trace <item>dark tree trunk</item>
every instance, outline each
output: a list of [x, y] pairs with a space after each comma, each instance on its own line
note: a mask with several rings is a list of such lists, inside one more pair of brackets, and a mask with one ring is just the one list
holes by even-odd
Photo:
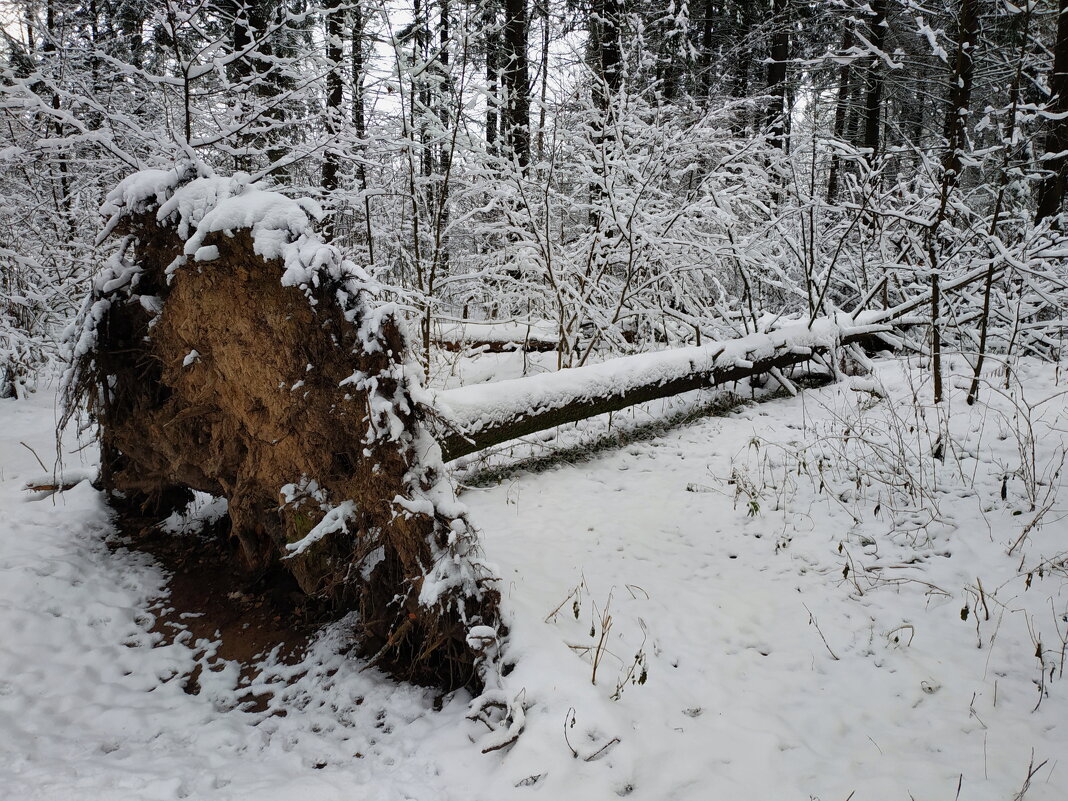
[[977, 0], [962, 0], [959, 12], [958, 29], [958, 44], [943, 133], [948, 146], [942, 164], [945, 174], [944, 186], [951, 187], [959, 181], [961, 166], [961, 154], [966, 144], [966, 120], [968, 116], [974, 75], [974, 54], [978, 31]]
[[[325, 126], [330, 139], [325, 152], [321, 179], [323, 192], [328, 195], [339, 188], [340, 159], [339, 144], [337, 138], [342, 128], [343, 84], [342, 74], [343, 42], [342, 15], [340, 9], [340, 0], [327, 0], [324, 9], [326, 20], [326, 53], [329, 70], [326, 77], [327, 88]], [[336, 210], [332, 198], [328, 197], [327, 201], [332, 211], [324, 230], [326, 241], [332, 240], [336, 233]]]
[[[613, 112], [612, 98], [618, 93], [622, 83], [622, 51], [620, 38], [625, 0], [592, 0], [588, 22], [589, 28], [588, 57], [595, 76], [593, 95], [595, 105], [599, 113], [591, 121], [594, 147], [599, 148], [614, 138], [614, 129], [611, 120]], [[605, 196], [605, 189], [603, 172], [599, 160], [594, 167], [594, 171], [599, 178], [590, 182], [591, 207], [588, 219], [589, 225], [595, 229], [600, 223], [601, 217], [596, 205]], [[561, 347], [565, 344], [562, 338]]]
[[[833, 138], [839, 142], [846, 138], [851, 70], [849, 62], [841, 64], [838, 71], [837, 97], [833, 133]], [[828, 179], [827, 200], [833, 203], [837, 197], [840, 171], [841, 167], [841, 159], [837, 152], [832, 155]], [[843, 53], [847, 53], [854, 44], [854, 36], [848, 20], [843, 23], [842, 43], [841, 48]]]
[[[263, 152], [269, 164], [274, 165], [272, 173], [275, 177], [284, 179], [288, 171], [286, 165], [282, 164], [288, 150], [281, 133], [272, 126], [280, 126], [285, 122], [286, 114], [278, 104], [284, 79], [264, 65], [273, 63], [278, 55], [272, 42], [266, 36], [277, 4], [276, 0], [261, 3], [254, 0], [227, 0], [223, 7], [232, 15], [231, 47], [234, 54], [240, 53], [254, 45], [249, 53], [234, 60], [228, 68], [230, 80], [237, 85], [237, 92], [247, 98], [252, 98], [264, 108], [257, 114], [268, 129], [252, 136], [250, 144]], [[238, 166], [243, 169], [252, 169], [253, 165], [246, 159], [238, 159]], [[247, 113], [258, 113], [250, 108]]]
[[[70, 169], [68, 163], [69, 151], [59, 151], [56, 160], [58, 167], [58, 185], [54, 184], [52, 190], [54, 205], [57, 213], [65, 222], [68, 236], [74, 241], [76, 237], [76, 228], [73, 216]], [[49, 0], [46, 4], [46, 18], [45, 39], [42, 45], [42, 51], [46, 60], [53, 60], [59, 55], [55, 0]], [[58, 120], [59, 116], [57, 113], [49, 126], [56, 138], [64, 137], [66, 126]], [[58, 112], [62, 107], [60, 94], [54, 90], [51, 93], [51, 107]], [[58, 70], [58, 65], [53, 65], [53, 69]]]
[[500, 106], [499, 88], [500, 74], [500, 47], [501, 47], [497, 4], [492, 0], [487, 0], [483, 8], [483, 26], [484, 34], [487, 94], [486, 103], [485, 135], [488, 151], [494, 155], [497, 150], [498, 128], [498, 114]]
[[356, 162], [356, 175], [360, 191], [363, 195], [364, 217], [364, 234], [368, 251], [368, 262], [374, 265], [375, 255], [370, 200], [367, 193], [368, 185], [364, 152], [366, 137], [366, 107], [364, 82], [365, 68], [364, 39], [366, 20], [361, 4], [357, 3], [352, 6], [350, 19], [351, 31], [350, 49], [351, 59], [352, 120], [356, 135], [360, 142]]
[[[673, 396], [693, 390], [725, 385], [755, 376], [801, 364], [828, 352], [828, 348], [821, 346], [808, 350], [784, 344], [769, 354], [763, 353], [744, 366], [730, 365], [708, 369], [695, 369], [689, 374], [666, 380], [655, 379], [643, 384], [607, 392], [602, 396], [590, 398], [578, 395], [573, 399], [555, 404], [535, 402], [533, 410], [483, 428], [469, 435], [462, 432], [451, 432], [440, 439], [443, 459], [447, 461], [550, 428], [623, 409], [636, 404]], [[870, 329], [862, 333], [847, 333], [839, 339], [842, 345], [870, 340], [875, 335]]]
[[1049, 106], [1050, 113], [1058, 116], [1052, 121], [1045, 149], [1050, 157], [1044, 162], [1050, 173], [1043, 181], [1039, 189], [1036, 216], [1038, 222], [1058, 214], [1061, 210], [1068, 181], [1068, 159], [1064, 153], [1068, 148], [1068, 0], [1060, 0], [1053, 73], [1050, 83], [1052, 96]]
[[969, 111], [974, 73], [974, 53], [977, 36], [977, 0], [962, 0], [958, 17], [958, 44], [943, 133], [946, 141], [946, 150], [942, 160], [942, 175], [939, 208], [926, 233], [926, 244], [931, 272], [931, 338], [932, 368], [934, 383], [934, 402], [942, 402], [941, 346], [940, 335], [940, 255], [939, 228], [947, 215], [950, 193], [959, 181], [962, 164], [961, 154], [966, 146], [966, 121]]
[[716, 7], [716, 0], [705, 0], [703, 7], [703, 13], [700, 56], [698, 64], [699, 74], [699, 94], [703, 107], [707, 102], [710, 94], [715, 66], [714, 67], [713, 36], [715, 31], [714, 18]]
[[505, 143], [510, 154], [525, 172], [530, 160], [529, 85], [527, 46], [528, 26], [526, 0], [505, 0], [505, 19], [503, 43], [504, 66], [501, 73], [505, 99], [503, 111], [503, 123]]
[[594, 11], [598, 18], [599, 35], [597, 38], [600, 75], [604, 85], [605, 95], [601, 100], [606, 107], [609, 99], [618, 92], [622, 83], [622, 51], [620, 38], [624, 9], [623, 0], [594, 0]]
[[[873, 56], [869, 71], [869, 79], [865, 105], [865, 125], [863, 147], [868, 151], [867, 158], [869, 164], [874, 164], [879, 153], [883, 86], [884, 80], [881, 57]], [[873, 13], [870, 42], [880, 51], [884, 48], [886, 37], [886, 0], [873, 0], [871, 6]]]
[[544, 137], [547, 106], [550, 39], [550, 21], [549, 0], [542, 0], [539, 9], [542, 15], [541, 49], [540, 84], [539, 107], [539, 119], [537, 129], [537, 144], [536, 149], [538, 160], [544, 157]]
[[768, 108], [768, 122], [770, 126], [770, 141], [773, 146], [781, 150], [786, 151], [786, 120], [787, 112], [786, 95], [787, 63], [790, 56], [790, 30], [788, 22], [788, 0], [772, 0], [773, 28], [770, 57], [767, 67], [767, 79], [768, 93], [774, 97]]

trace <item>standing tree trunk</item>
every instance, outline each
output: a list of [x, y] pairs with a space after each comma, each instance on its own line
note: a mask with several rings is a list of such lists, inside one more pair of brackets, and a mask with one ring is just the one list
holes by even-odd
[[787, 126], [786, 118], [787, 114], [786, 92], [787, 64], [790, 54], [790, 30], [787, 17], [789, 0], [772, 0], [773, 16], [772, 20], [773, 30], [770, 57], [767, 67], [767, 80], [768, 92], [773, 98], [768, 108], [767, 115], [770, 132], [769, 140], [774, 147], [785, 152], [787, 148], [786, 132]]
[[321, 176], [322, 188], [327, 197], [327, 204], [330, 209], [330, 215], [324, 230], [326, 241], [332, 241], [336, 234], [337, 210], [333, 194], [339, 187], [340, 157], [338, 137], [342, 128], [343, 82], [341, 73], [343, 53], [343, 33], [340, 0], [327, 0], [324, 9], [326, 20], [326, 55], [328, 63], [325, 125], [329, 138], [325, 153]]
[[[833, 133], [833, 137], [836, 142], [841, 142], [846, 135], [851, 71], [850, 65], [847, 61], [839, 66], [838, 77], [837, 95]], [[827, 201], [833, 203], [837, 197], [841, 163], [840, 155], [836, 151], [832, 156], [828, 179], [827, 192]], [[841, 50], [846, 53], [854, 46], [854, 37], [850, 21], [846, 20], [843, 24], [843, 30]]]
[[[62, 151], [56, 160], [58, 167], [57, 181], [52, 183], [52, 191], [54, 207], [58, 216], [65, 221], [68, 236], [74, 241], [76, 237], [76, 228], [73, 215], [70, 171], [68, 161], [69, 155], [68, 151]], [[52, 78], [57, 84], [61, 68], [58, 63], [61, 53], [57, 43], [59, 35], [57, 28], [55, 0], [48, 0], [46, 7], [46, 24], [44, 41], [42, 45], [42, 59], [51, 62]], [[65, 134], [65, 127], [58, 119], [62, 104], [60, 94], [53, 88], [51, 94], [51, 107], [57, 112], [49, 125], [52, 135], [61, 140]]]
[[528, 32], [526, 0], [505, 0], [505, 16], [503, 46], [504, 63], [501, 73], [504, 93], [503, 116], [502, 122], [505, 144], [511, 156], [525, 173], [530, 160], [529, 85], [527, 46]]
[[[874, 165], [879, 153], [883, 82], [884, 82], [881, 59], [878, 55], [873, 54], [869, 71], [869, 81], [865, 105], [865, 124], [863, 146], [868, 152], [866, 156], [869, 165]], [[877, 50], [882, 51], [885, 43], [886, 25], [886, 0], [873, 0], [871, 6], [873, 14], [871, 26], [871, 43]]]
[[713, 80], [715, 57], [713, 50], [713, 36], [716, 31], [714, 22], [717, 6], [716, 0], [705, 0], [703, 7], [703, 17], [701, 35], [701, 47], [697, 66], [699, 70], [699, 91], [700, 107], [705, 108], [708, 103]]
[[[286, 121], [286, 114], [280, 103], [280, 98], [292, 81], [280, 64], [286, 55], [286, 48], [280, 43], [285, 27], [281, 26], [268, 33], [279, 14], [278, 0], [259, 2], [252, 0], [226, 0], [221, 6], [225, 11], [231, 26], [231, 53], [245, 53], [231, 62], [228, 67], [229, 78], [242, 98], [242, 116], [251, 123], [244, 145], [255, 153], [262, 153], [276, 178], [285, 179], [289, 167], [283, 162], [289, 150], [281, 129]], [[238, 169], [254, 171], [253, 160], [246, 155], [237, 159]]]
[[598, 99], [601, 109], [607, 109], [610, 103], [610, 98], [618, 92], [622, 83], [622, 49], [620, 39], [624, 9], [623, 0], [594, 0], [591, 36], [594, 53], [594, 64], [599, 73]]
[[967, 142], [965, 121], [968, 117], [974, 73], [974, 54], [978, 27], [977, 0], [961, 0], [958, 19], [958, 41], [948, 105], [945, 118], [944, 133], [946, 148], [942, 161], [941, 189], [938, 209], [926, 232], [926, 244], [931, 272], [931, 287], [932, 366], [934, 382], [934, 399], [936, 403], [942, 401], [942, 385], [939, 319], [940, 312], [939, 283], [940, 265], [939, 228], [946, 219], [950, 195], [959, 180], [962, 163], [961, 155]]
[[495, 0], [486, 0], [483, 10], [483, 33], [485, 52], [486, 80], [486, 103], [485, 136], [488, 153], [496, 155], [499, 124], [498, 118], [500, 107], [500, 56], [501, 40], [499, 27], [498, 8]]
[[931, 276], [931, 362], [933, 378], [933, 401], [940, 404], [943, 399], [943, 384], [941, 350], [940, 314], [941, 304], [939, 275], [936, 270]]
[[[613, 98], [617, 95], [622, 84], [622, 49], [620, 40], [623, 12], [623, 0], [593, 0], [588, 18], [589, 38], [587, 45], [588, 59], [594, 73], [593, 98], [597, 113], [591, 121], [592, 141], [595, 150], [600, 151], [613, 136]], [[605, 196], [605, 179], [599, 158], [592, 169], [597, 177], [589, 185], [591, 204], [588, 221], [592, 229], [600, 225], [600, 214], [596, 204]], [[561, 336], [560, 345], [562, 354], [567, 342], [567, 337]]]
[[944, 175], [940, 217], [944, 216], [948, 192], [959, 180], [962, 163], [961, 154], [967, 142], [966, 129], [966, 120], [970, 113], [969, 109], [974, 76], [974, 53], [978, 30], [977, 0], [961, 0], [958, 24], [958, 44], [943, 133], [947, 146], [942, 165]]
[[1068, 92], [1068, 0], [1060, 0], [1053, 72], [1050, 83], [1052, 96], [1048, 108], [1048, 113], [1052, 120], [1045, 150], [1047, 154], [1046, 165], [1050, 172], [1039, 187], [1036, 215], [1036, 223], [1060, 213], [1068, 181]]
[[352, 121], [359, 144], [359, 152], [356, 159], [356, 175], [359, 188], [363, 198], [365, 234], [369, 265], [375, 263], [375, 256], [371, 209], [367, 178], [365, 157], [366, 139], [366, 111], [364, 77], [365, 73], [365, 59], [364, 42], [366, 19], [362, 6], [358, 2], [352, 5], [350, 18], [351, 32], [350, 48], [351, 60]]
[[540, 74], [540, 89], [539, 93], [537, 139], [536, 149], [538, 160], [542, 159], [544, 155], [544, 138], [547, 107], [549, 61], [550, 29], [551, 18], [549, 4], [551, 0], [543, 0], [537, 7], [542, 16]]

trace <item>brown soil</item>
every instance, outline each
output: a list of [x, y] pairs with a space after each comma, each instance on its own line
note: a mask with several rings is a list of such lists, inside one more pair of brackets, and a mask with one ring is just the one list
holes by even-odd
[[195, 639], [218, 641], [217, 658], [241, 663], [245, 668], [252, 668], [271, 651], [280, 646], [278, 658], [288, 664], [299, 661], [312, 635], [325, 619], [324, 610], [307, 597], [284, 571], [269, 571], [259, 574], [235, 572], [232, 568], [232, 556], [226, 544], [216, 539], [192, 535], [176, 536], [161, 532], [157, 529], [132, 543], [133, 547], [150, 555], [169, 573], [168, 594], [163, 599], [152, 630], [171, 640], [181, 631], [189, 631]]
[[[126, 535], [124, 545], [152, 556], [168, 574], [167, 594], [159, 599], [153, 609], [155, 621], [150, 631], [162, 635], [162, 644], [171, 644], [187, 632], [193, 642], [204, 640], [213, 644], [213, 656], [199, 661], [190, 672], [178, 678], [187, 694], [200, 693], [199, 676], [206, 665], [210, 671], [225, 662], [236, 662], [240, 667], [240, 683], [253, 683], [261, 672], [263, 660], [273, 651], [275, 661], [290, 665], [299, 663], [317, 629], [331, 617], [322, 605], [301, 592], [290, 575], [279, 569], [258, 573], [233, 571], [234, 553], [220, 531], [199, 535], [175, 535], [164, 532], [149, 519], [123, 518], [119, 526]], [[238, 700], [246, 711], [263, 712], [268, 708], [269, 696], [248, 694]]]

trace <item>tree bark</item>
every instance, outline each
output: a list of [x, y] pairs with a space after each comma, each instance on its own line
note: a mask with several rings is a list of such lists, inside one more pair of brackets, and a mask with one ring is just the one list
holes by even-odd
[[[343, 53], [343, 37], [342, 15], [340, 11], [340, 0], [327, 0], [324, 6], [326, 21], [326, 57], [328, 62], [325, 124], [329, 139], [324, 156], [321, 180], [323, 191], [328, 195], [339, 188], [340, 158], [338, 137], [342, 128], [343, 82], [341, 73]], [[328, 197], [327, 201], [330, 208], [330, 215], [324, 230], [325, 240], [332, 241], [336, 233], [337, 212], [333, 199]]]
[[370, 198], [367, 192], [368, 187], [365, 158], [366, 136], [366, 109], [364, 79], [365, 65], [364, 37], [366, 20], [362, 6], [357, 2], [352, 6], [350, 19], [351, 33], [350, 43], [351, 63], [352, 123], [359, 142], [356, 163], [356, 175], [360, 191], [363, 197], [364, 215], [364, 231], [368, 253], [368, 263], [375, 264], [375, 253]]
[[958, 46], [944, 127], [944, 137], [947, 143], [947, 149], [942, 164], [945, 175], [944, 186], [949, 187], [955, 186], [960, 177], [961, 155], [967, 140], [965, 123], [968, 116], [974, 75], [974, 53], [978, 31], [977, 0], [962, 0], [959, 11], [958, 30]]
[[622, 81], [622, 52], [620, 38], [624, 9], [623, 0], [594, 0], [592, 10], [594, 18], [591, 26], [595, 49], [595, 65], [599, 72], [600, 84], [598, 93], [599, 103], [602, 108], [607, 108], [610, 98], [619, 91]]
[[525, 172], [530, 160], [529, 85], [527, 43], [528, 27], [526, 0], [505, 0], [505, 19], [503, 43], [504, 64], [501, 74], [505, 97], [503, 121], [505, 143], [510, 154]]
[[496, 154], [498, 135], [498, 117], [500, 105], [499, 89], [500, 71], [500, 36], [497, 5], [493, 0], [487, 0], [483, 8], [483, 32], [485, 51], [486, 79], [486, 103], [485, 136], [487, 148], [490, 154]]
[[787, 18], [789, 0], [772, 0], [772, 21], [773, 29], [770, 58], [767, 68], [767, 80], [768, 92], [773, 98], [767, 111], [770, 130], [769, 142], [781, 151], [786, 151], [787, 108], [786, 95], [787, 64], [790, 54], [790, 31]]
[[[870, 166], [874, 164], [879, 152], [883, 85], [884, 81], [881, 58], [873, 55], [869, 71], [869, 82], [865, 105], [865, 131], [863, 145], [868, 152], [866, 158]], [[885, 43], [886, 0], [873, 0], [871, 5], [873, 13], [871, 28], [871, 42], [879, 51], [883, 50]]]
[[[844, 138], [847, 130], [847, 118], [851, 70], [849, 62], [839, 65], [838, 76], [837, 96], [833, 132], [833, 139], [840, 143]], [[833, 203], [837, 198], [841, 164], [841, 158], [836, 151], [832, 156], [827, 185], [827, 201]], [[854, 37], [850, 21], [846, 20], [843, 24], [842, 42], [841, 47], [843, 54], [847, 53], [854, 45]]]
[[[623, 389], [595, 398], [582, 398], [548, 409], [522, 414], [472, 433], [454, 431], [439, 437], [444, 460], [449, 461], [490, 447], [557, 426], [620, 410], [636, 404], [673, 396], [693, 390], [718, 386], [800, 364], [828, 351], [827, 346], [804, 349], [793, 348], [787, 344], [777, 348], [771, 355], [752, 360], [747, 365], [734, 365], [698, 370], [681, 377]], [[932, 288], [938, 296], [924, 295], [864, 318], [862, 327], [845, 333], [837, 341], [842, 346], [856, 343], [866, 348], [877, 340], [879, 332], [887, 330], [898, 320], [926, 306], [930, 308], [941, 303], [940, 296], [948, 292], [955, 292], [989, 277], [987, 268], [980, 268], [944, 285], [932, 281]], [[536, 399], [530, 406], [538, 408]]]
[[[656, 381], [599, 397], [578, 400], [552, 409], [520, 415], [505, 422], [468, 435], [461, 432], [454, 432], [439, 438], [444, 460], [449, 461], [521, 437], [564, 424], [623, 409], [633, 405], [676, 395], [693, 390], [718, 386], [803, 363], [811, 359], [817, 354], [826, 352], [827, 348], [798, 349], [784, 346], [770, 356], [753, 360], [750, 364], [718, 367], [708, 370], [698, 370], [686, 376], [665, 381]], [[842, 345], [862, 341], [874, 335], [871, 330], [847, 334], [839, 340]]]
[[1054, 116], [1046, 145], [1047, 158], [1045, 163], [1050, 172], [1040, 185], [1036, 214], [1036, 223], [1060, 213], [1068, 183], [1068, 105], [1068, 0], [1060, 0], [1056, 42], [1051, 87], [1052, 97], [1048, 107], [1050, 114]]

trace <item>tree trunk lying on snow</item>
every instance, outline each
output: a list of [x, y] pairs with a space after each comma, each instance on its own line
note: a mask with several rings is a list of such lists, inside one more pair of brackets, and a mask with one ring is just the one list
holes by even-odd
[[453, 430], [439, 435], [444, 459], [447, 461], [553, 427], [697, 389], [719, 386], [765, 373], [773, 374], [839, 347], [867, 340], [889, 329], [883, 325], [841, 327], [826, 319], [815, 321], [812, 326], [800, 322], [767, 334], [758, 334], [724, 342], [618, 358], [598, 364], [522, 378], [437, 392], [438, 405]]
[[81, 319], [67, 388], [71, 402], [84, 401], [99, 425], [102, 448], [101, 483], [117, 503], [164, 514], [197, 490], [225, 497], [245, 568], [284, 567], [307, 594], [328, 600], [339, 613], [358, 609], [362, 651], [399, 677], [446, 687], [482, 688], [502, 634], [495, 577], [483, 563], [474, 534], [442, 473], [439, 449], [422, 425], [416, 371], [406, 370], [404, 336], [389, 307], [373, 303], [374, 282], [311, 233], [310, 207], [235, 179], [193, 178], [190, 170], [142, 172], [124, 181], [110, 197], [110, 232], [123, 238], [120, 250], [97, 280]]

